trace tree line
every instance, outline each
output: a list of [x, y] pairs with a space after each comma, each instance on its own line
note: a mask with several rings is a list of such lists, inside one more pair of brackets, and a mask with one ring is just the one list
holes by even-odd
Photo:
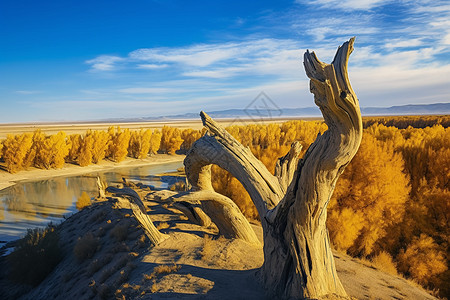
[[128, 156], [137, 159], [141, 159], [158, 152], [172, 154], [179, 150], [186, 150], [190, 148], [193, 142], [201, 136], [202, 130], [185, 129], [183, 130], [165, 125], [161, 130], [142, 129], [135, 131], [118, 127], [110, 127], [107, 131], [97, 130], [89, 130], [83, 134], [75, 134], [67, 135], [63, 130], [53, 135], [47, 135], [38, 129], [32, 133], [25, 133], [14, 135], [7, 135], [6, 139], [0, 142], [0, 156], [7, 171], [13, 173], [32, 167], [44, 169], [61, 168], [67, 163], [74, 163], [84, 167], [93, 164], [97, 164], [106, 158], [116, 162], [121, 162]]
[[387, 116], [381, 117], [363, 117], [363, 123], [364, 129], [374, 124], [382, 124], [389, 127], [393, 126], [399, 129], [405, 129], [410, 126], [416, 128], [422, 128], [431, 127], [435, 125], [441, 125], [445, 128], [450, 126], [450, 115], [434, 115], [432, 116], [399, 116], [391, 117]]

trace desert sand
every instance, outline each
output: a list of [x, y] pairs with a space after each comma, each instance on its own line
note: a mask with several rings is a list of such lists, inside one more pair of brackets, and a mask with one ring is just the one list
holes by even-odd
[[[31, 133], [38, 129], [47, 134], [54, 134], [60, 131], [64, 131], [67, 134], [80, 134], [84, 133], [88, 130], [107, 130], [110, 126], [125, 128], [132, 130], [149, 129], [160, 129], [165, 125], [182, 129], [190, 128], [198, 130], [203, 128], [203, 126], [199, 119], [176, 119], [174, 120], [160, 120], [141, 122], [99, 122], [88, 122], [66, 123], [62, 122], [46, 123], [28, 123], [6, 124], [0, 124], [0, 139], [4, 139], [9, 134]], [[238, 125], [257, 124], [282, 123], [286, 121], [297, 119], [308, 120], [318, 120], [318, 117], [293, 117], [287, 118], [253, 119], [239, 118], [229, 119], [225, 118], [216, 120], [223, 126]]]
[[[58, 228], [64, 258], [49, 276], [37, 287], [33, 289], [12, 283], [5, 278], [5, 269], [0, 275], [0, 290], [4, 290], [5, 299], [193, 299], [265, 299], [265, 292], [258, 280], [258, 269], [263, 263], [262, 246], [252, 246], [243, 241], [227, 239], [219, 236], [216, 226], [206, 228], [190, 223], [183, 214], [172, 206], [168, 197], [174, 193], [168, 190], [154, 191], [142, 185], [138, 188], [133, 186], [143, 200], [150, 218], [159, 229], [170, 237], [154, 247], [146, 238], [129, 208], [129, 201], [109, 194], [106, 200], [99, 201], [66, 219]], [[402, 278], [384, 273], [369, 263], [359, 261], [344, 254], [334, 252], [338, 273], [348, 294], [355, 299], [436, 299], [423, 290]], [[98, 243], [94, 254], [90, 257], [78, 258], [80, 254], [76, 247], [79, 239], [91, 234]], [[251, 225], [262, 243], [262, 228], [257, 224]]]
[[128, 128], [132, 130], [138, 130], [142, 128], [147, 129], [159, 129], [166, 125], [181, 128], [188, 128], [201, 129], [202, 127], [201, 123], [196, 120], [172, 120], [170, 121], [134, 122], [89, 122], [67, 123], [34, 123], [26, 124], [28, 123], [8, 124], [0, 124], [0, 139], [4, 139], [9, 134], [19, 134], [27, 132], [31, 133], [38, 129], [47, 134], [54, 134], [60, 131], [64, 131], [68, 134], [79, 134], [84, 133], [88, 130], [107, 130], [111, 126], [119, 126], [122, 128]]

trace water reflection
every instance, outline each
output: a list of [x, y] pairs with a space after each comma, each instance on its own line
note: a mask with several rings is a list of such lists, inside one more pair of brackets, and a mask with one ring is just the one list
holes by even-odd
[[44, 226], [51, 221], [58, 222], [62, 219], [64, 215], [68, 215], [76, 211], [75, 203], [79, 196], [84, 192], [94, 198], [97, 194], [96, 176], [98, 176], [109, 185], [113, 185], [121, 182], [123, 177], [129, 181], [140, 182], [158, 188], [165, 188], [169, 183], [166, 178], [161, 179], [157, 174], [173, 171], [182, 166], [182, 162], [177, 162], [160, 165], [117, 169], [107, 172], [99, 172], [70, 177], [60, 177], [44, 180], [20, 183], [0, 191], [0, 241], [8, 241], [16, 239], [24, 234], [27, 228], [31, 228]]

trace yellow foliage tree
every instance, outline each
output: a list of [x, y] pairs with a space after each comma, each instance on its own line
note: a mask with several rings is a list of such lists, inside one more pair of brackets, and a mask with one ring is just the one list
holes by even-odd
[[36, 167], [48, 169], [53, 168], [61, 168], [64, 166], [65, 158], [69, 152], [69, 146], [66, 142], [66, 132], [61, 131], [54, 135], [47, 136], [39, 131], [34, 133], [33, 140], [33, 146], [36, 152], [34, 163]]
[[141, 143], [140, 138], [139, 131], [132, 131], [130, 136], [129, 149], [129, 155], [134, 158], [138, 158], [141, 145], [140, 145]]
[[343, 206], [339, 209], [334, 209], [329, 213], [329, 217], [332, 220], [328, 222], [328, 226], [330, 233], [330, 237], [333, 243], [337, 249], [345, 251], [355, 244], [355, 242], [360, 235], [364, 227], [365, 223], [364, 218], [364, 214], [360, 212], [356, 211], [352, 208]]
[[409, 127], [403, 131], [405, 142], [400, 149], [405, 160], [406, 169], [411, 176], [412, 196], [416, 195], [423, 178], [429, 182], [436, 182], [440, 188], [450, 189], [450, 169], [449, 165], [450, 159], [450, 128], [445, 128], [439, 124], [434, 126], [421, 129]]
[[38, 168], [44, 168], [49, 169], [50, 165], [51, 155], [50, 157], [51, 146], [49, 141], [44, 133], [38, 128], [33, 134], [33, 139], [32, 150], [34, 154], [34, 165]]
[[6, 165], [6, 169], [11, 173], [15, 173], [23, 169], [29, 165], [29, 161], [32, 161], [31, 157], [34, 158], [31, 149], [33, 142], [33, 138], [32, 134], [28, 133], [22, 133], [24, 134], [12, 135], [7, 135], [7, 137], [3, 144], [4, 148], [3, 153], [3, 157]]
[[[331, 239], [337, 247], [346, 250], [353, 255], [369, 255], [379, 251], [386, 247], [393, 247], [394, 245], [387, 245], [387, 241], [383, 240], [391, 229], [403, 221], [405, 205], [409, 195], [409, 181], [407, 175], [403, 172], [404, 163], [400, 154], [394, 152], [393, 146], [377, 140], [367, 133], [363, 138], [359, 151], [347, 167], [336, 185], [335, 191], [329, 205], [328, 227]], [[344, 216], [348, 219], [354, 218], [351, 226], [346, 227], [339, 218]], [[361, 223], [356, 224], [357, 220]]]
[[116, 131], [114, 128], [108, 130], [109, 137], [111, 142], [110, 142], [108, 150], [109, 158], [116, 162], [120, 162], [124, 160], [128, 153], [128, 148], [131, 136], [129, 129], [122, 130], [119, 126]]
[[417, 128], [422, 129], [422, 128], [431, 127], [435, 125], [441, 125], [446, 128], [450, 126], [450, 115], [435, 115], [431, 116], [407, 116], [385, 117], [363, 117], [363, 121], [364, 129], [374, 124], [382, 124], [382, 125], [395, 127], [401, 129], [405, 129], [409, 127]]
[[164, 126], [162, 129], [162, 133], [160, 149], [162, 151], [169, 154], [174, 155], [176, 151], [180, 149], [181, 144], [183, 143], [183, 139], [181, 137], [181, 131], [177, 128], [172, 127], [168, 126]]
[[76, 206], [77, 210], [81, 210], [86, 207], [90, 205], [91, 205], [91, 199], [88, 194], [84, 191], [83, 191], [80, 197], [78, 197], [76, 204]]
[[160, 147], [160, 150], [165, 153], [169, 152], [167, 150], [169, 146], [170, 138], [175, 128], [174, 128], [167, 126], [163, 126], [162, 131]]
[[416, 196], [410, 200], [407, 206], [407, 213], [401, 229], [403, 234], [403, 238], [408, 244], [412, 240], [414, 236], [418, 236], [422, 233], [429, 235], [444, 248], [448, 248], [450, 233], [449, 219], [450, 213], [450, 190], [446, 189], [442, 189], [433, 184], [429, 184], [426, 180], [422, 180], [419, 190]]
[[160, 148], [162, 135], [160, 131], [158, 130], [154, 130], [151, 137], [150, 144], [150, 151], [149, 149], [150, 154], [156, 154]]
[[0, 141], [0, 160], [3, 156], [3, 141]]
[[67, 161], [70, 162], [75, 162], [78, 160], [78, 156], [79, 156], [82, 139], [80, 134], [73, 134], [68, 136], [67, 143], [69, 147], [69, 153], [68, 151]]
[[302, 155], [304, 153], [311, 143], [313, 143], [316, 138], [318, 133], [322, 133], [327, 130], [327, 126], [324, 122], [314, 121], [305, 121], [297, 120], [295, 121], [290, 121], [286, 122], [281, 125], [281, 130], [282, 134], [281, 141], [282, 144], [290, 144], [294, 141], [300, 141], [303, 147]]
[[252, 152], [267, 168], [273, 175], [274, 173], [277, 160], [288, 152], [290, 148], [290, 145], [281, 144], [281, 145], [274, 143], [266, 148], [262, 148], [259, 146], [251, 146], [250, 148]]
[[92, 131], [94, 132], [89, 133], [93, 135], [93, 139], [94, 141], [92, 147], [92, 161], [94, 164], [98, 164], [99, 162], [105, 158], [107, 149], [108, 149], [109, 143], [109, 136], [107, 132], [103, 131]]
[[426, 285], [431, 285], [435, 287], [440, 285], [439, 279], [437, 275], [441, 274], [448, 270], [448, 267], [444, 252], [440, 250], [438, 246], [433, 239], [425, 234], [422, 234], [418, 237], [414, 238], [411, 244], [404, 250], [402, 250], [398, 256], [399, 264], [399, 270], [405, 274], [409, 275], [415, 279], [420, 283]]
[[131, 132], [131, 135], [129, 149], [130, 154], [133, 158], [137, 158], [141, 159], [147, 157], [148, 154], [150, 150], [151, 144], [152, 133], [150, 129], [146, 130], [142, 129], [139, 131], [135, 131]]
[[199, 139], [202, 135], [202, 131], [201, 130], [185, 129], [181, 132], [181, 139], [183, 139], [183, 142], [180, 148], [180, 149], [185, 150], [189, 150], [194, 142]]
[[175, 155], [177, 150], [179, 150], [182, 143], [183, 143], [183, 139], [181, 138], [182, 137], [177, 135], [169, 139], [169, 146], [167, 149], [167, 153], [171, 155]]
[[78, 164], [81, 166], [87, 166], [92, 163], [92, 159], [93, 153], [92, 151], [94, 143], [94, 137], [89, 129], [86, 134], [81, 138], [79, 151], [78, 160]]
[[63, 167], [65, 162], [65, 158], [67, 157], [69, 150], [69, 146], [67, 143], [66, 133], [61, 131], [62, 132], [60, 132], [54, 136], [52, 136], [53, 141], [52, 142], [54, 151], [53, 158], [53, 167], [57, 168], [61, 168]]
[[398, 275], [396, 263], [394, 261], [391, 255], [385, 251], [382, 251], [372, 258], [372, 262], [376, 267], [385, 272], [394, 275]]

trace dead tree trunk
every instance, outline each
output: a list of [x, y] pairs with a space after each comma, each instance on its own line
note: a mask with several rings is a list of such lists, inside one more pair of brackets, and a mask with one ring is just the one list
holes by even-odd
[[290, 152], [278, 161], [275, 176], [241, 144], [202, 111], [201, 116], [208, 133], [196, 142], [188, 153], [185, 160], [186, 173], [193, 190], [212, 190], [210, 175], [210, 165], [215, 164], [228, 171], [240, 181], [247, 190], [259, 213], [264, 233], [264, 262], [260, 274], [270, 296], [281, 298], [310, 299], [322, 298], [328, 295], [347, 296], [337, 275], [326, 226], [327, 206], [339, 176], [356, 153], [362, 137], [362, 124], [358, 100], [350, 85], [347, 73], [348, 58], [353, 49], [353, 39], [339, 47], [332, 63], [326, 64], [319, 61], [314, 52], [307, 51], [304, 56], [304, 64], [307, 75], [310, 79], [310, 88], [315, 97], [315, 102], [321, 110], [328, 128], [327, 132], [317, 138], [307, 151], [302, 160], [298, 162], [298, 156], [301, 148], [297, 142], [293, 144]]
[[97, 182], [96, 180], [98, 190], [98, 194], [97, 198], [102, 199], [106, 198], [105, 190], [106, 188], [106, 184], [99, 178], [101, 177], [97, 177]]
[[135, 218], [139, 223], [152, 244], [157, 245], [168, 238], [168, 235], [161, 233], [154, 225], [147, 213], [145, 206], [137, 192], [132, 189], [128, 187], [123, 188], [107, 187], [106, 191], [125, 198], [129, 201], [129, 204]]
[[179, 209], [193, 222], [203, 226], [207, 226], [212, 222], [217, 226], [220, 234], [227, 238], [234, 238], [243, 240], [256, 246], [260, 246], [260, 242], [248, 221], [241, 212], [238, 207], [231, 199], [212, 190], [201, 190], [181, 194], [171, 197], [175, 207]]

